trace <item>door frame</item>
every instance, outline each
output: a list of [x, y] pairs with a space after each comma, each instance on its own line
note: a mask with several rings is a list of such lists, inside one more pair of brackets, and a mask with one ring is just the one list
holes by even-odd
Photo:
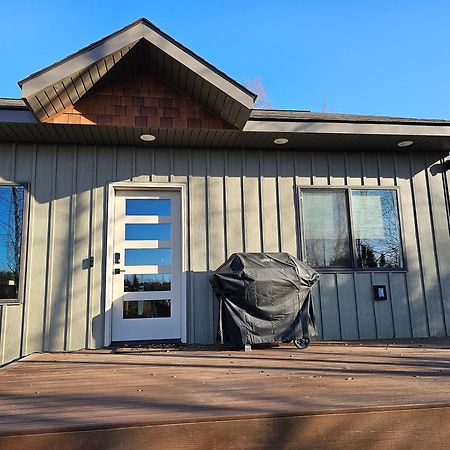
[[186, 206], [187, 184], [174, 182], [112, 182], [107, 185], [106, 194], [107, 209], [106, 234], [106, 250], [104, 257], [106, 261], [105, 292], [105, 308], [104, 319], [105, 323], [104, 342], [105, 346], [109, 346], [112, 341], [112, 312], [113, 290], [113, 254], [114, 250], [115, 196], [115, 191], [167, 191], [180, 193], [181, 207], [181, 297], [181, 339], [182, 343], [187, 343], [187, 279], [186, 275], [187, 269], [187, 221]]

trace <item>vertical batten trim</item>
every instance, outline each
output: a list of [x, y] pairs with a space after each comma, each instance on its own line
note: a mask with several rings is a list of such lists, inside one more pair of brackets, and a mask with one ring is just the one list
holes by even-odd
[[[211, 270], [211, 247], [210, 243], [211, 239], [211, 217], [210, 213], [211, 209], [211, 197], [210, 193], [211, 187], [211, 148], [205, 149], [206, 155], [206, 166], [205, 195], [205, 227], [206, 239], [205, 243], [206, 261], [206, 267], [205, 267], [208, 277]], [[211, 319], [209, 322], [209, 331], [211, 336], [214, 336], [214, 329], [215, 325], [214, 316], [214, 295], [211, 289], [207, 289], [209, 302], [207, 309], [207, 313]], [[213, 199], [213, 201], [217, 201], [217, 199]]]
[[[378, 327], [378, 323], [376, 310], [375, 306], [375, 302], [372, 297], [371, 301], [373, 312], [374, 321], [375, 327], [375, 337], [377, 340], [379, 336]], [[373, 272], [370, 272], [370, 283], [372, 287], [374, 285], [373, 280]]]
[[46, 254], [46, 278], [44, 290], [44, 309], [43, 326], [42, 347], [44, 351], [48, 349], [51, 311], [51, 302], [50, 300], [52, 284], [52, 276], [53, 272], [52, 267], [54, 236], [54, 210], [55, 204], [54, 200], [56, 195], [56, 174], [57, 168], [58, 146], [52, 146], [53, 152], [53, 156], [51, 176], [50, 185], [51, 183], [51, 194], [49, 202], [48, 213], [47, 249]]
[[361, 335], [359, 319], [358, 304], [357, 298], [358, 296], [357, 285], [355, 273], [353, 271], [352, 276], [354, 292], [354, 301], [355, 307], [356, 321], [357, 329], [358, 339], [361, 339]]
[[223, 190], [223, 212], [224, 234], [224, 249], [225, 259], [229, 258], [228, 249], [228, 225], [227, 220], [228, 202], [227, 187], [229, 170], [228, 155], [228, 149], [224, 149], [224, 168], [222, 188]]
[[11, 156], [10, 175], [10, 180], [14, 182], [19, 181], [19, 182], [23, 180], [16, 180], [15, 174], [16, 172], [16, 151], [17, 145], [15, 142], [12, 146], [11, 151]]
[[246, 171], [246, 166], [245, 155], [244, 150], [241, 150], [241, 177], [240, 175], [241, 181], [241, 212], [242, 230], [242, 234], [243, 252], [246, 252], [248, 247], [247, 243], [246, 234], [246, 222], [245, 218], [246, 198], [245, 193], [244, 184], [246, 177], [245, 175]]
[[208, 273], [210, 269], [210, 257], [211, 259], [209, 242], [210, 238], [209, 216], [210, 202], [210, 197], [209, 193], [211, 180], [210, 179], [210, 175], [211, 171], [210, 166], [210, 150], [209, 148], [205, 150], [206, 154], [206, 173], [204, 186], [205, 204], [204, 216], [205, 224], [205, 229], [206, 239], [205, 238], [206, 267], [205, 268]]
[[103, 265], [105, 272], [104, 305], [103, 307], [105, 319], [104, 320], [104, 345], [110, 345], [112, 340], [112, 315], [113, 293], [113, 264], [112, 259], [107, 255], [112, 255], [114, 251], [114, 222], [115, 194], [112, 182], [107, 184], [106, 191], [106, 207], [105, 214], [106, 218], [105, 237], [106, 241], [104, 254], [107, 254]]
[[262, 190], [263, 181], [262, 168], [262, 150], [259, 150], [258, 155], [258, 198], [259, 206], [258, 210], [259, 214], [259, 222], [260, 244], [260, 249], [263, 253], [267, 250], [265, 248], [264, 231], [264, 222], [263, 218], [264, 214], [264, 208]]
[[334, 282], [336, 294], [336, 299], [339, 324], [339, 337], [341, 341], [343, 339], [342, 322], [341, 317], [341, 313], [340, 300], [341, 302], [339, 291], [338, 278], [338, 274], [337, 272], [333, 274], [334, 276]]
[[70, 197], [70, 205], [69, 203], [70, 216], [68, 236], [69, 242], [69, 250], [68, 269], [67, 296], [65, 318], [64, 347], [65, 351], [70, 349], [71, 335], [71, 307], [73, 299], [73, 270], [75, 266], [74, 255], [75, 217], [77, 193], [77, 180], [78, 158], [78, 145], [76, 145], [73, 153], [72, 184], [72, 191]]
[[423, 301], [426, 313], [426, 325], [427, 335], [430, 336], [430, 326], [429, 322], [430, 318], [428, 307], [427, 296], [424, 280], [423, 265], [422, 256], [422, 252], [419, 235], [419, 231], [417, 214], [416, 199], [415, 189], [413, 179], [413, 174], [411, 158], [411, 151], [408, 155], [410, 177], [409, 178], [410, 187], [411, 193], [413, 214], [414, 218], [415, 236], [416, 245], [418, 257], [418, 262], [420, 273], [420, 281], [422, 289], [423, 297]]
[[[188, 148], [188, 163], [187, 186], [187, 215], [188, 219], [187, 224], [187, 238], [188, 256], [187, 260], [189, 273], [187, 290], [189, 293], [188, 317], [189, 325], [188, 341], [195, 342], [195, 332], [194, 309], [194, 292], [192, 272], [192, 243], [191, 234], [192, 212], [191, 202], [192, 200], [192, 175], [193, 171], [192, 162], [192, 149]], [[152, 159], [153, 173], [155, 170], [155, 155], [153, 151]]]
[[276, 186], [276, 212], [277, 220], [278, 252], [281, 252], [284, 247], [282, 240], [281, 224], [282, 222], [282, 210], [280, 206], [280, 152], [278, 149], [276, 152], [276, 176], [275, 180]]
[[26, 257], [25, 280], [24, 286], [25, 288], [24, 297], [23, 295], [24, 302], [22, 314], [22, 326], [21, 347], [20, 351], [21, 355], [27, 354], [28, 334], [28, 315], [30, 312], [29, 292], [27, 288], [30, 284], [31, 271], [33, 255], [32, 248], [33, 238], [32, 225], [34, 222], [34, 209], [35, 199], [34, 195], [36, 187], [37, 154], [37, 145], [33, 144], [33, 154], [31, 171], [31, 177], [29, 185], [28, 200], [29, 198], [28, 209], [27, 245]]
[[[323, 322], [323, 318], [322, 301], [322, 296], [320, 278], [318, 284], [317, 282], [318, 299], [320, 311], [319, 319], [320, 321], [320, 328], [322, 336], [321, 337], [324, 341], [325, 337]], [[311, 295], [312, 297], [312, 293], [311, 291]]]
[[[205, 226], [205, 256], [206, 260], [205, 269], [209, 276], [211, 255], [210, 240], [210, 218], [209, 214], [210, 206], [210, 193], [209, 193], [211, 186], [211, 166], [210, 168], [211, 148], [205, 149], [206, 155], [206, 170], [204, 186], [205, 204], [204, 214]], [[209, 320], [209, 331], [211, 336], [214, 336], [214, 306], [211, 288], [208, 291], [209, 304], [207, 308], [205, 308], [211, 320]]]
[[299, 153], [297, 150], [294, 155], [294, 172], [293, 177], [294, 199], [294, 207], [296, 234], [296, 247], [297, 252], [296, 257], [304, 263], [302, 243], [303, 242], [302, 229], [301, 214], [302, 212], [300, 206], [301, 199], [297, 179], [298, 168], [299, 170], [298, 163]]
[[[388, 290], [391, 306], [390, 311], [391, 309], [391, 313], [393, 328], [393, 337], [396, 338], [398, 337], [397, 328], [396, 326], [397, 324], [395, 320], [394, 312], [393, 311], [394, 309], [392, 304], [393, 300], [391, 285], [392, 287], [392, 273], [388, 271]], [[410, 324], [410, 319], [409, 322]]]
[[430, 217], [431, 233], [431, 237], [433, 244], [433, 252], [434, 260], [436, 268], [436, 272], [439, 289], [441, 310], [441, 314], [443, 319], [443, 323], [445, 332], [448, 330], [447, 325], [448, 327], [445, 311], [444, 298], [444, 294], [442, 286], [441, 271], [439, 261], [439, 257], [437, 249], [436, 239], [435, 214], [435, 209], [433, 206], [433, 196], [431, 192], [429, 176], [428, 163], [426, 156], [424, 154], [424, 163], [426, 168], [425, 173], [425, 179], [427, 196], [429, 207]]
[[[92, 171], [91, 175], [90, 204], [90, 209], [88, 230], [89, 242], [88, 246], [89, 250], [89, 257], [93, 256], [94, 247], [96, 240], [94, 224], [95, 224], [96, 212], [96, 205], [94, 192], [98, 182], [98, 146], [95, 146]], [[86, 309], [85, 344], [87, 348], [90, 348], [93, 336], [91, 324], [92, 310], [92, 292], [94, 288], [95, 279], [93, 280], [93, 272], [91, 267], [89, 267], [87, 277], [87, 305]], [[114, 147], [114, 151], [116, 174], [117, 176], [117, 160], [116, 147]]]

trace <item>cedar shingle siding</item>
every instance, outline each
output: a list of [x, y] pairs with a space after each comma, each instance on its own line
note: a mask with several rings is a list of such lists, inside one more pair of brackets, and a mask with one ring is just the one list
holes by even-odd
[[138, 127], [163, 128], [196, 128], [219, 129], [234, 129], [232, 127], [209, 112], [195, 101], [175, 89], [155, 76], [143, 73], [139, 73], [128, 77], [116, 83], [93, 95], [79, 101], [72, 107], [68, 107], [64, 111], [49, 118], [45, 122], [58, 124], [127, 126]]

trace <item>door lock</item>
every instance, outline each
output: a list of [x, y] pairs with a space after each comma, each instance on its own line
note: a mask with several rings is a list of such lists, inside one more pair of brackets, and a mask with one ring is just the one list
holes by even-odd
[[114, 264], [119, 264], [120, 262], [121, 257], [120, 253], [114, 253]]

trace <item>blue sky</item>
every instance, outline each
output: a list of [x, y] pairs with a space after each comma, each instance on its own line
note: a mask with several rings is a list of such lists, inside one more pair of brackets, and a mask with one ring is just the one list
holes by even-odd
[[212, 0], [204, 1], [149, 0], [145, 1], [30, 1], [17, 2], [1, 1], [0, 14], [2, 18], [1, 43], [0, 97], [21, 97], [17, 81], [143, 16], [149, 19], [166, 32], [240, 82], [244, 83], [260, 77], [274, 108], [412, 117], [450, 118], [450, 0], [345, 1], [329, 0], [301, 1], [263, 0], [227, 1]]

